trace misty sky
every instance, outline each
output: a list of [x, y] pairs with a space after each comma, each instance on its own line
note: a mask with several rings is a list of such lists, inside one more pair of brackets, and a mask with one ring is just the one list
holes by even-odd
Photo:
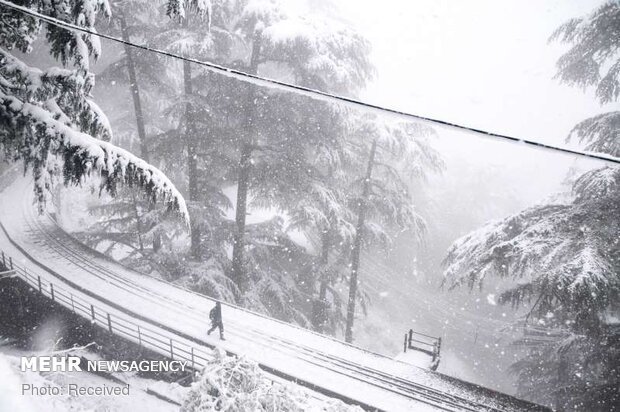
[[378, 76], [363, 97], [374, 102], [429, 116], [441, 118], [481, 128], [560, 144], [575, 123], [594, 114], [604, 111], [596, 102], [591, 91], [584, 94], [581, 90], [560, 84], [554, 78], [556, 60], [567, 46], [555, 43], [550, 44], [546, 41], [556, 27], [570, 18], [583, 15], [604, 2], [596, 0], [467, 0], [385, 0], [378, 2], [343, 0], [340, 4], [339, 14], [364, 34], [373, 44], [372, 60], [378, 71]]

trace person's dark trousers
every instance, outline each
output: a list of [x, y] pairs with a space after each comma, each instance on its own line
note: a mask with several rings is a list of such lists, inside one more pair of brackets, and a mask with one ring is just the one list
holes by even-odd
[[212, 327], [208, 330], [207, 334], [209, 335], [217, 328], [219, 328], [220, 338], [220, 339], [224, 339], [224, 334], [223, 336], [224, 331], [224, 327], [222, 322], [218, 322], [220, 323], [213, 323]]

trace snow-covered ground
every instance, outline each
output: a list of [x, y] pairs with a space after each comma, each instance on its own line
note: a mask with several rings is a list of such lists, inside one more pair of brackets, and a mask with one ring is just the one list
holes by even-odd
[[413, 365], [430, 365], [432, 359], [429, 355], [415, 350], [408, 350], [407, 352], [403, 352], [394, 357], [395, 360]]
[[214, 302], [208, 298], [137, 273], [88, 250], [60, 229], [50, 217], [37, 214], [33, 205], [32, 186], [26, 178], [18, 178], [0, 194], [0, 220], [6, 231], [0, 232], [0, 248], [31, 274], [71, 293], [76, 299], [95, 304], [105, 326], [105, 312], [119, 320], [124, 319], [144, 329], [153, 331], [164, 340], [173, 339], [178, 347], [191, 348], [208, 358], [214, 345], [235, 354], [242, 354], [268, 368], [322, 389], [380, 409], [397, 411], [412, 410], [513, 410], [484, 393], [445, 379], [440, 375], [378, 354], [372, 353], [331, 338], [231, 306], [224, 306], [223, 313], [227, 341], [220, 341], [215, 335], [207, 336], [208, 313]]

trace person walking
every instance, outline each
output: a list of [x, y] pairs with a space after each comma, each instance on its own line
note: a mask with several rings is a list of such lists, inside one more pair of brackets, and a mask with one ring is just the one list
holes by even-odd
[[217, 328], [219, 328], [220, 338], [221, 340], [225, 340], [224, 335], [224, 328], [222, 318], [221, 306], [220, 302], [216, 302], [216, 306], [210, 310], [209, 315], [211, 322], [211, 328], [207, 331], [208, 336], [212, 332]]

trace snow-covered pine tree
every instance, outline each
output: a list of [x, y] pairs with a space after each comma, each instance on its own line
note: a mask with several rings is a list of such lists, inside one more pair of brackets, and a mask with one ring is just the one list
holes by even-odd
[[[131, 135], [126, 144], [130, 144], [130, 150], [136, 145], [142, 158], [148, 161], [150, 157], [149, 143], [147, 139], [147, 123], [153, 124], [156, 116], [149, 116], [149, 113], [157, 112], [157, 102], [165, 96], [170, 96], [173, 92], [172, 83], [167, 75], [164, 59], [159, 55], [124, 44], [122, 56], [103, 71], [99, 76], [99, 83], [103, 82], [110, 88], [123, 87], [129, 91], [133, 108], [133, 114], [128, 110], [123, 118], [117, 119], [122, 126], [123, 133]], [[130, 0], [128, 1], [110, 1], [112, 16], [108, 21], [104, 28], [108, 34], [119, 36], [123, 41], [149, 45], [150, 40], [159, 33], [164, 25], [168, 23], [168, 18], [163, 14], [165, 1]]]
[[[152, 143], [147, 140], [147, 133], [152, 134], [164, 127], [158, 115], [160, 102], [170, 98], [175, 90], [169, 78], [164, 59], [156, 54], [135, 48], [125, 44], [120, 58], [108, 66], [98, 76], [98, 83], [104, 85], [100, 90], [109, 90], [113, 93], [128, 93], [134, 110], [119, 108], [119, 100], [115, 99], [114, 106], [110, 108], [115, 116], [111, 117], [114, 128], [115, 143], [137, 152], [149, 162]], [[166, 219], [167, 213], [164, 208], [151, 204], [146, 199], [130, 190], [121, 190], [115, 198], [105, 200], [90, 209], [90, 213], [98, 218], [95, 223], [77, 236], [89, 245], [98, 249], [104, 246], [106, 253], [113, 253], [120, 248], [128, 251], [124, 261], [151, 273], [154, 262], [152, 253], [160, 250], [163, 241], [169, 240], [179, 230]], [[105, 23], [99, 25], [101, 29], [128, 42], [148, 44], [148, 40], [158, 33], [169, 20], [165, 13], [164, 1], [129, 0], [131, 1], [111, 1], [112, 17]]]
[[[203, 85], [198, 77], [204, 74], [204, 70], [187, 62], [178, 63], [172, 62], [180, 65], [180, 92], [169, 100], [165, 114], [171, 121], [173, 128], [161, 134], [156, 143], [158, 153], [167, 154], [161, 159], [176, 168], [183, 163], [190, 211], [193, 217], [190, 252], [193, 259], [198, 260], [204, 255], [204, 249], [201, 245], [202, 241], [209, 239], [210, 228], [222, 226], [220, 207], [228, 207], [228, 202], [222, 192], [218, 181], [223, 172], [217, 168], [225, 164], [218, 150], [222, 149], [218, 136], [212, 133], [214, 124], [209, 112], [212, 101], [205, 97], [210, 93], [209, 84]], [[158, 46], [184, 56], [225, 63], [232, 46], [232, 34], [225, 29], [230, 18], [230, 5], [225, 1], [216, 1], [209, 5], [208, 20], [204, 19], [201, 13], [190, 13], [177, 20], [171, 21], [153, 40]], [[171, 152], [180, 163], [172, 163], [168, 156]], [[181, 149], [183, 156], [177, 156]]]
[[371, 244], [389, 245], [395, 234], [401, 231], [411, 231], [418, 240], [422, 239], [425, 229], [425, 223], [415, 210], [413, 197], [408, 184], [411, 180], [422, 178], [431, 172], [440, 172], [444, 166], [438, 154], [430, 145], [429, 138], [436, 133], [431, 127], [415, 123], [392, 123], [367, 114], [361, 118], [353, 119], [350, 139], [351, 153], [357, 160], [350, 188], [351, 192], [349, 207], [355, 211], [355, 237], [351, 246], [351, 259], [345, 337], [346, 342], [352, 342], [356, 303], [358, 296], [358, 278], [361, 254], [364, 247]]
[[292, 240], [286, 230], [283, 217], [276, 216], [265, 221], [248, 225], [246, 233], [246, 242], [248, 249], [246, 256], [249, 273], [249, 279], [252, 285], [251, 289], [245, 292], [243, 296], [244, 304], [257, 310], [261, 311], [279, 319], [306, 327], [311, 327], [306, 308], [312, 297], [304, 289], [300, 282], [309, 265], [310, 256], [304, 248]]
[[[224, 118], [215, 123], [208, 107], [215, 102], [222, 107], [227, 107], [228, 96], [220, 94], [206, 71], [146, 52], [126, 49], [123, 57], [105, 70], [102, 75], [110, 88], [126, 87], [133, 94], [134, 108], [146, 105], [148, 114], [143, 118], [149, 150], [152, 158], [160, 164], [180, 187], [186, 187], [196, 200], [189, 203], [193, 229], [189, 257], [185, 252], [168, 247], [158, 254], [153, 254], [158, 243], [170, 244], [170, 237], [178, 233], [178, 228], [166, 216], [165, 210], [151, 208], [131, 193], [117, 200], [92, 208], [91, 213], [101, 218], [86, 232], [78, 234], [89, 244], [106, 248], [111, 252], [114, 245], [127, 252], [124, 262], [141, 271], [150, 272], [154, 270], [168, 280], [179, 282], [187, 287], [220, 299], [235, 302], [239, 295], [236, 286], [224, 275], [229, 265], [225, 246], [231, 243], [229, 236], [231, 227], [224, 217], [224, 211], [232, 206], [222, 191], [230, 177], [227, 173], [235, 162], [227, 157], [226, 147], [231, 130]], [[188, 13], [185, 19], [170, 20], [161, 8], [163, 2], [134, 1], [113, 3], [113, 12], [126, 16], [124, 29], [118, 20], [109, 28], [131, 36], [142, 42], [180, 54], [224, 63], [231, 44], [231, 34], [222, 29], [231, 15], [226, 2], [215, 1], [210, 11], [210, 24], [198, 13]], [[115, 123], [121, 132], [131, 136], [128, 143], [141, 140], [138, 110], [131, 119], [120, 119]], [[188, 105], [191, 105], [191, 129], [192, 133], [188, 134]], [[188, 146], [195, 155], [188, 157]], [[131, 75], [131, 63], [136, 76]], [[139, 81], [135, 85], [131, 77]], [[204, 98], [208, 93], [210, 100]]]
[[[240, 2], [241, 14], [235, 26], [241, 34], [248, 54], [238, 61], [238, 66], [248, 72], [255, 74], [270, 69], [277, 76], [291, 78], [298, 84], [335, 92], [354, 93], [361, 88], [373, 73], [368, 60], [369, 47], [367, 41], [357, 33], [334, 22], [310, 15], [296, 16], [288, 12], [284, 3], [275, 0], [267, 1], [248, 0]], [[287, 93], [277, 93], [248, 84], [244, 86], [245, 95], [240, 100], [243, 104], [243, 123], [239, 140], [240, 154], [237, 183], [236, 218], [236, 232], [233, 247], [232, 277], [242, 289], [247, 289], [249, 280], [245, 259], [246, 215], [251, 181], [253, 170], [257, 170], [258, 156], [263, 160], [263, 170], [276, 170], [266, 159], [287, 156], [286, 150], [291, 149], [300, 154], [308, 146], [308, 135], [299, 133], [296, 129], [305, 121], [301, 115], [308, 110], [308, 101]], [[289, 163], [295, 170], [290, 170], [299, 182], [305, 168], [303, 161]], [[283, 122], [282, 118], [288, 118], [294, 122]]]
[[[178, 282], [189, 288], [223, 300], [234, 302], [239, 299], [238, 288], [225, 275], [229, 265], [225, 247], [230, 243], [231, 226], [223, 213], [232, 206], [222, 191], [230, 180], [229, 171], [235, 163], [225, 149], [232, 130], [225, 119], [220, 118], [214, 123], [210, 105], [215, 102], [218, 106], [227, 107], [229, 98], [219, 92], [206, 71], [198, 67], [140, 52], [134, 60], [141, 90], [146, 90], [146, 100], [150, 114], [150, 122], [146, 126], [151, 155], [190, 196], [189, 208], [192, 219], [192, 236], [190, 240], [190, 254], [169, 248], [154, 256], [150, 248], [142, 249], [139, 244], [140, 236], [136, 229], [143, 230], [142, 236], [148, 244], [151, 238], [156, 239], [154, 231], [169, 235], [175, 234], [175, 227], [168, 224], [156, 210], [149, 209], [144, 216], [138, 215], [128, 202], [118, 202], [117, 207], [105, 207], [110, 222], [99, 221], [96, 226], [109, 223], [126, 229], [125, 235], [133, 244], [133, 249], [149, 257], [145, 260], [133, 260], [130, 265], [142, 270], [156, 269], [167, 280]], [[232, 43], [231, 36], [225, 28], [231, 12], [226, 1], [215, 1], [209, 8], [209, 21], [195, 11], [172, 21], [163, 17], [158, 4], [136, 0], [132, 18], [134, 31], [157, 48], [163, 48], [182, 55], [224, 63]], [[122, 60], [104, 73], [110, 81], [117, 85], [130, 83]], [[142, 16], [148, 16], [146, 31], [141, 29]], [[141, 203], [137, 209], [147, 211]], [[117, 214], [124, 209], [124, 218]], [[134, 129], [123, 127], [135, 133]]]
[[[94, 75], [88, 71], [90, 57], [97, 58], [100, 53], [100, 43], [95, 35], [74, 32], [48, 24], [4, 6], [0, 6], [0, 97], [0, 143], [7, 159], [14, 161], [20, 160], [33, 171], [37, 200], [43, 205], [53, 184], [62, 176], [65, 184], [78, 184], [91, 173], [101, 175], [103, 189], [114, 195], [119, 184], [141, 186], [150, 200], [160, 199], [187, 216], [184, 200], [166, 176], [143, 160], [107, 142], [112, 135], [106, 116], [89, 97], [94, 83]], [[47, 15], [94, 30], [97, 14], [110, 15], [108, 3], [104, 0], [68, 1], [52, 3], [41, 1], [25, 1], [22, 5]], [[44, 70], [30, 67], [11, 54], [13, 49], [27, 54], [43, 29], [50, 53], [65, 66], [73, 66], [72, 69], [55, 67]]]
[[[179, 127], [186, 127], [182, 120], [187, 112], [186, 96], [177, 94], [180, 86], [191, 89], [191, 69], [187, 78], [177, 75], [181, 66], [156, 54], [124, 45], [124, 55], [104, 70], [101, 77], [111, 89], [125, 87], [129, 92], [133, 105], [133, 114], [128, 110], [123, 112], [123, 117], [116, 119], [117, 132], [130, 147], [137, 146], [143, 158], [151, 157], [169, 170], [172, 177], [184, 187], [188, 180], [178, 168], [179, 164], [197, 165], [194, 159], [179, 154], [179, 141], [188, 140], [187, 133], [180, 133]], [[211, 4], [187, 3], [166, 6], [166, 1], [131, 0], [112, 2], [113, 17], [105, 29], [125, 40], [167, 48], [176, 53], [203, 58], [211, 40], [210, 26], [204, 12], [209, 10]], [[127, 191], [122, 193], [118, 200], [94, 207], [91, 213], [100, 217], [94, 226], [80, 235], [92, 245], [110, 244], [131, 249], [127, 258], [135, 259], [132, 265], [148, 271], [160, 259], [153, 255], [177, 230], [165, 219], [166, 211], [146, 204], [143, 198]], [[195, 256], [199, 256], [198, 249], [201, 230], [204, 225], [204, 213], [195, 213], [207, 209], [197, 204], [195, 187], [198, 173], [195, 167], [187, 167], [190, 177], [189, 206], [192, 217], [192, 248]], [[179, 12], [190, 8], [190, 13], [166, 16], [166, 10]], [[194, 147], [198, 138], [193, 135], [190, 146]], [[203, 118], [204, 110], [195, 116], [198, 120]], [[189, 70], [186, 64], [182, 70]], [[107, 227], [112, 230], [100, 230]]]
[[[196, 69], [193, 85], [196, 98], [207, 98], [203, 103], [209, 110], [203, 117], [200, 136], [205, 144], [200, 151], [205, 159], [209, 158], [203, 173], [211, 179], [209, 193], [221, 193], [222, 188], [234, 185], [240, 181], [248, 184], [245, 195], [238, 192], [238, 197], [244, 198], [237, 209], [237, 224], [243, 220], [244, 248], [238, 248], [238, 238], [233, 241], [233, 267], [238, 251], [244, 250], [246, 284], [256, 286], [246, 297], [249, 305], [286, 320], [304, 319], [297, 302], [309, 300], [302, 289], [304, 279], [296, 272], [286, 268], [291, 254], [295, 254], [300, 261], [304, 260], [303, 251], [289, 242], [283, 232], [284, 227], [279, 219], [246, 227], [245, 216], [249, 205], [277, 209], [285, 213], [290, 207], [289, 199], [306, 194], [305, 182], [310, 180], [312, 148], [331, 140], [339, 131], [326, 122], [334, 109], [321, 102], [312, 102], [311, 110], [307, 99], [293, 94], [261, 89], [226, 77]], [[268, 70], [270, 75], [289, 78], [297, 73], [307, 73], [309, 69], [293, 70], [298, 66], [291, 66], [295, 61], [316, 56], [320, 45], [316, 39], [309, 41], [299, 37], [298, 42], [262, 50], [253, 47], [253, 38], [245, 32], [251, 29], [247, 14], [249, 9], [256, 13], [266, 5], [275, 6], [276, 2], [258, 3], [229, 1], [230, 11], [216, 18], [219, 8], [215, 6], [213, 10], [212, 33], [220, 33], [220, 38], [232, 42], [233, 53], [229, 59], [223, 58], [226, 64], [248, 71], [252, 67], [247, 63], [259, 58], [257, 69]], [[249, 149], [252, 173], [240, 174], [238, 165], [244, 149]], [[275, 226], [279, 226], [277, 238], [281, 244], [265, 241], [270, 233], [275, 232]], [[319, 83], [310, 84], [307, 75], [299, 75], [294, 79], [317, 88]], [[260, 138], [247, 145], [247, 131], [254, 131]], [[345, 81], [341, 76], [339, 82], [330, 81], [342, 88]], [[254, 113], [253, 121], [249, 122], [248, 110]], [[333, 40], [329, 48], [336, 49], [338, 45]], [[363, 44], [361, 54], [367, 53], [367, 45]], [[222, 42], [214, 37], [214, 48]], [[219, 165], [214, 171], [207, 165]], [[331, 72], [327, 70], [323, 73], [329, 78]], [[252, 92], [255, 98], [247, 98]], [[312, 110], [313, 116], [305, 115]], [[268, 6], [264, 13], [270, 14]], [[325, 80], [321, 85], [331, 84]], [[332, 54], [326, 57], [337, 59]]]
[[[299, 96], [274, 94], [265, 99], [257, 100], [257, 112], [262, 114], [254, 125], [261, 135], [261, 144], [254, 147], [252, 173], [249, 177], [251, 190], [250, 207], [270, 210], [274, 217], [246, 225], [244, 241], [246, 245], [245, 258], [248, 280], [252, 286], [244, 295], [244, 304], [284, 320], [293, 321], [306, 326], [308, 322], [305, 308], [312, 297], [305, 289], [306, 263], [310, 258], [304, 249], [290, 240], [285, 231], [284, 221], [276, 215], [288, 213], [294, 203], [310, 193], [312, 182], [317, 185], [317, 171], [313, 161], [315, 148], [331, 140], [336, 141], [334, 134], [339, 131], [327, 121], [340, 116], [328, 105], [316, 105], [312, 117], [303, 117], [307, 110], [308, 100]], [[216, 139], [217, 159], [230, 159], [223, 162], [210, 162], [219, 165], [218, 169], [211, 172], [211, 176], [223, 173], [220, 188], [232, 185], [236, 182], [240, 143], [239, 137], [243, 123], [239, 108], [245, 96], [243, 85], [220, 76], [204, 76], [206, 80], [197, 82], [208, 87], [209, 95], [216, 102], [223, 102], [211, 107], [210, 114], [214, 120], [209, 128], [211, 139]], [[303, 143], [291, 145], [298, 140]]]
[[[537, 401], [554, 405], [559, 410], [615, 411], [620, 404], [620, 330], [617, 320], [620, 316], [620, 174], [618, 166], [606, 166], [582, 174], [572, 185], [572, 196], [559, 198], [555, 203], [532, 207], [502, 221], [490, 223], [483, 228], [456, 241], [449, 251], [446, 260], [446, 282], [452, 287], [464, 284], [480, 286], [487, 276], [500, 276], [514, 279], [516, 283], [500, 296], [501, 303], [528, 307], [524, 340], [528, 348], [527, 356], [515, 364], [521, 394]], [[572, 44], [571, 48], [558, 61], [558, 78], [568, 84], [594, 88], [601, 103], [617, 101], [620, 94], [620, 62], [617, 51], [620, 47], [620, 38], [617, 34], [620, 20], [620, 5], [613, 0], [599, 7], [587, 16], [569, 21], [557, 29], [550, 39]], [[575, 126], [568, 138], [578, 138], [589, 150], [620, 156], [620, 112], [609, 112], [583, 121]]]
[[95, 205], [90, 206], [88, 211], [95, 221], [84, 230], [72, 233], [80, 240], [89, 246], [111, 256], [120, 256], [123, 263], [146, 274], [155, 272], [167, 277], [167, 268], [161, 264], [168, 259], [155, 254], [162, 252], [169, 253], [172, 248], [172, 241], [185, 232], [183, 225], [164, 208], [152, 206], [140, 193], [126, 189], [121, 189], [115, 198], [103, 198]]
[[[166, 254], [160, 259], [167, 268], [163, 275], [179, 281], [192, 288], [227, 300], [232, 296], [234, 301], [239, 299], [236, 287], [226, 286], [219, 275], [227, 270], [226, 245], [233, 244], [226, 234], [231, 232], [223, 213], [230, 205], [222, 190], [234, 183], [239, 144], [237, 138], [241, 123], [237, 121], [240, 101], [246, 94], [237, 92], [240, 83], [232, 83], [228, 78], [211, 74], [199, 68], [191, 68], [192, 101], [197, 113], [192, 122], [195, 133], [197, 180], [201, 200], [193, 215], [192, 222], [202, 222], [200, 249], [201, 256], [208, 257], [204, 265], [187, 261], [174, 254]], [[307, 321], [301, 307], [307, 299], [296, 283], [297, 272], [290, 262], [302, 263], [307, 257], [302, 249], [290, 241], [284, 232], [283, 220], [275, 218], [263, 223], [251, 225], [245, 234], [249, 252], [247, 259], [254, 287], [251, 294], [246, 297], [246, 304], [278, 318], [306, 325]], [[256, 203], [273, 205], [278, 192], [287, 194], [300, 191], [292, 180], [287, 184], [290, 191], [284, 189], [272, 175], [286, 177], [293, 175], [286, 167], [300, 164], [307, 153], [303, 151], [294, 151], [281, 158], [276, 151], [287, 143], [283, 138], [270, 140], [271, 147], [257, 148], [259, 161], [253, 181], [265, 183]], [[226, 52], [235, 38], [233, 34], [236, 24], [231, 11], [221, 10], [215, 3], [211, 28], [212, 44], [207, 46], [197, 41], [198, 35], [192, 37], [189, 30], [180, 30], [178, 25], [168, 29], [153, 39], [166, 47], [175, 47], [186, 43], [208, 48], [196, 52], [209, 53], [208, 59], [226, 62]], [[322, 128], [318, 121], [301, 122], [307, 100], [288, 95], [286, 99], [275, 99], [261, 111], [271, 115], [259, 129], [274, 137], [278, 132], [283, 136], [306, 128], [309, 136]], [[186, 154], [177, 143], [184, 133], [186, 95], [170, 100], [169, 108], [164, 113], [176, 124], [170, 131], [162, 133], [151, 140], [154, 155], [165, 153], [161, 160], [167, 169], [171, 170], [185, 163]], [[139, 250], [139, 238], [133, 228], [139, 226], [147, 228], [146, 224], [139, 225], [133, 209], [126, 204], [123, 223], [129, 231], [122, 234], [134, 242], [134, 250]], [[280, 124], [291, 125], [287, 131], [269, 127], [278, 116]], [[115, 223], [118, 216], [110, 220]]]
[[349, 206], [351, 174], [347, 173], [353, 167], [348, 162], [353, 158], [346, 153], [348, 149], [346, 136], [347, 124], [344, 120], [350, 115], [327, 106], [328, 112], [324, 114], [328, 124], [323, 127], [318, 127], [319, 133], [326, 132], [329, 138], [319, 140], [307, 157], [306, 169], [308, 173], [290, 198], [286, 200], [288, 213], [291, 218], [288, 230], [301, 230], [315, 247], [317, 255], [312, 258], [306, 275], [301, 280], [304, 291], [313, 295], [312, 307], [310, 308], [312, 325], [316, 331], [335, 333], [338, 326], [344, 319], [341, 314], [341, 297], [334, 287], [334, 283], [343, 275], [342, 271], [348, 262], [348, 251], [355, 235], [354, 219], [356, 214]]

